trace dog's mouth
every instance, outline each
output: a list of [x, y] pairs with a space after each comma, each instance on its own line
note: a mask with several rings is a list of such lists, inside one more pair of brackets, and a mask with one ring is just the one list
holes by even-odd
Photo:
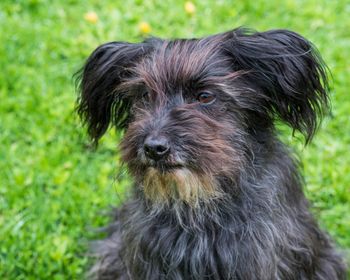
[[179, 169], [187, 168], [188, 167], [185, 160], [177, 154], [176, 153], [168, 156], [162, 159], [155, 160], [153, 159], [142, 157], [140, 162], [143, 164], [146, 169], [152, 168], [156, 170], [160, 173], [162, 174], [171, 172], [175, 171]]
[[149, 167], [153, 168], [157, 170], [161, 173], [166, 173], [171, 172], [175, 170], [180, 169], [186, 167], [182, 164], [178, 163], [160, 162], [150, 162], [148, 166]]

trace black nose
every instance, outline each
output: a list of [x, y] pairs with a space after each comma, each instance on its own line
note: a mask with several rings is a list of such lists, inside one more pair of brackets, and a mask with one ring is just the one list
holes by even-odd
[[144, 143], [144, 150], [147, 157], [154, 160], [159, 160], [163, 158], [169, 154], [170, 148], [169, 144], [166, 138], [161, 136], [157, 137], [154, 137], [150, 136], [152, 137], [147, 137]]

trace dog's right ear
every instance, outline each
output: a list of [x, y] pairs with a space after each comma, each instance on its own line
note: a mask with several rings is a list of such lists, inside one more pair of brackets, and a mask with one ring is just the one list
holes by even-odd
[[90, 55], [85, 65], [77, 74], [77, 83], [79, 91], [79, 96], [77, 102], [77, 111], [81, 118], [88, 128], [88, 132], [93, 141], [96, 143], [106, 131], [111, 123], [118, 128], [125, 128], [128, 121], [129, 113], [131, 105], [131, 100], [122, 93], [117, 90], [118, 85], [131, 74], [129, 69], [134, 65], [152, 49], [152, 43], [150, 41], [136, 44], [122, 42], [112, 42], [101, 45]]

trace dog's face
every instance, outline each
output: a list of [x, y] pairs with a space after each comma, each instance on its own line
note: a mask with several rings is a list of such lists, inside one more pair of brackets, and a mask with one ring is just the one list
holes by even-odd
[[121, 85], [132, 102], [129, 118], [129, 124], [121, 147], [124, 159], [129, 165], [129, 169], [144, 188], [145, 194], [153, 200], [165, 201], [169, 198], [179, 199], [187, 202], [196, 203], [200, 200], [215, 197], [220, 195], [216, 180], [218, 176], [233, 176], [236, 170], [243, 159], [241, 155], [242, 135], [244, 121], [238, 112], [238, 107], [234, 105], [234, 94], [239, 94], [239, 83], [234, 83], [235, 77], [239, 73], [230, 71], [230, 61], [226, 56], [222, 55], [217, 47], [219, 43], [214, 40], [194, 40], [189, 41], [161, 42], [158, 49], [138, 62], [132, 69], [133, 74]]
[[138, 44], [121, 43], [117, 42], [103, 45], [92, 54], [82, 72], [81, 93], [79, 101], [79, 112], [88, 124], [91, 136], [97, 141], [108, 128], [110, 121], [118, 127], [126, 130], [121, 147], [123, 159], [148, 199], [157, 202], [181, 201], [193, 205], [224, 195], [224, 191], [220, 186], [220, 179], [225, 178], [234, 184], [254, 152], [255, 143], [263, 146], [273, 131], [273, 121], [277, 117], [285, 121], [294, 129], [303, 132], [309, 141], [316, 129], [316, 114], [327, 105], [326, 86], [326, 74], [322, 63], [308, 41], [296, 34], [288, 31], [277, 31], [249, 34], [243, 30], [238, 30], [200, 39], [165, 41], [154, 39]]

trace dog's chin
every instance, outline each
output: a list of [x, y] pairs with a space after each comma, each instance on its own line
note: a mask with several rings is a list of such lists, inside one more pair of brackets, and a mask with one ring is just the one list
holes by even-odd
[[207, 175], [198, 174], [182, 165], [161, 165], [157, 165], [148, 167], [143, 178], [142, 186], [146, 197], [153, 202], [167, 204], [174, 202], [183, 202], [197, 207], [202, 201], [207, 201], [219, 196], [216, 180], [212, 177]]

